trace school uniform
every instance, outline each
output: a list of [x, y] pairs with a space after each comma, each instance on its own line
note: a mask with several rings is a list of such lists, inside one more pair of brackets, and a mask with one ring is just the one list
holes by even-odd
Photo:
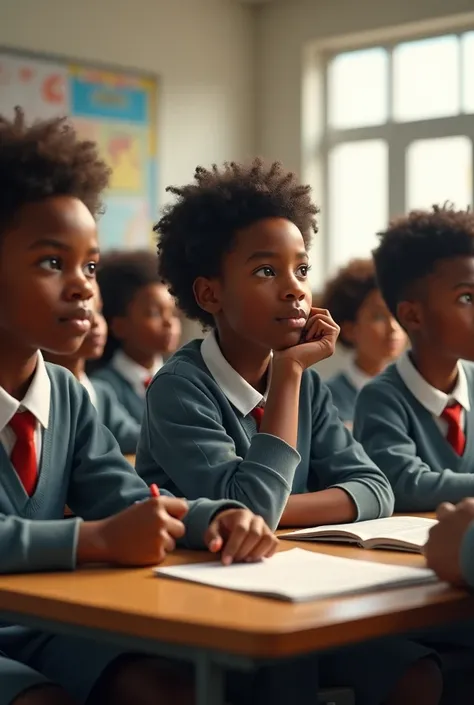
[[372, 378], [359, 369], [353, 360], [349, 360], [344, 370], [327, 380], [326, 384], [331, 392], [333, 402], [337, 409], [339, 418], [345, 423], [349, 424], [353, 422], [357, 397], [360, 391]]
[[123, 454], [135, 454], [140, 432], [140, 425], [127, 411], [119, 402], [112, 388], [104, 382], [97, 380], [91, 381], [88, 376], [84, 374], [80, 379], [81, 384], [85, 387], [96, 410], [100, 421], [103, 424], [109, 429], [116, 439]]
[[[340, 487], [351, 496], [356, 506], [358, 519], [369, 519], [391, 515], [394, 499], [387, 480], [340, 421], [327, 389], [313, 368], [303, 372], [300, 397], [297, 451], [276, 436], [258, 432], [254, 409], [264, 404], [267, 394], [261, 394], [247, 383], [229, 364], [221, 353], [213, 331], [202, 341], [196, 340], [181, 348], [156, 375], [147, 392], [147, 400], [136, 460], [136, 471], [148, 482], [155, 482], [188, 498], [201, 494], [210, 498], [238, 498], [275, 528], [286, 505], [289, 491], [297, 493]], [[386, 698], [394, 684], [411, 663], [434, 652], [417, 643], [401, 639], [380, 641], [376, 646], [364, 645], [318, 659], [321, 686], [349, 686], [355, 690], [357, 701], [369, 705], [380, 705]], [[367, 662], [373, 666], [368, 677]]]
[[136, 468], [146, 481], [153, 480], [173, 493], [190, 498], [202, 495], [211, 498], [238, 498], [256, 513], [262, 515], [272, 528], [277, 526], [286, 503], [286, 492], [301, 493], [337, 487], [347, 492], [355, 503], [358, 520], [389, 516], [393, 507], [393, 496], [387, 480], [339, 420], [329, 392], [314, 369], [305, 370], [302, 377], [299, 410], [297, 450], [276, 436], [258, 432], [253, 409], [264, 403], [265, 397], [247, 383], [227, 362], [221, 352], [213, 331], [203, 340], [195, 340], [179, 350], [156, 375], [148, 390], [144, 419], [137, 449]]
[[[401, 358], [365, 387], [358, 396], [354, 429], [354, 435], [363, 445], [367, 453], [386, 475], [394, 489], [396, 510], [410, 512], [433, 511], [443, 501], [457, 503], [465, 497], [474, 495], [474, 363], [458, 362], [458, 380], [452, 393], [448, 395], [430, 385], [420, 374], [412, 363], [409, 353], [404, 353]], [[456, 448], [453, 442], [464, 436], [462, 448]]]
[[[28, 391], [21, 403], [0, 387], [0, 574], [53, 570], [73, 570], [76, 566], [76, 555], [79, 527], [82, 520], [96, 520], [112, 515], [149, 496], [149, 489], [124, 459], [111, 433], [100, 423], [86, 391], [64, 367], [44, 363], [39, 352], [36, 370]], [[27, 688], [51, 681], [61, 684], [78, 702], [84, 703], [103, 670], [122, 652], [118, 648], [97, 643], [93, 640], [53, 635], [20, 626], [0, 624], [0, 705], [7, 705]], [[201, 500], [192, 504], [186, 518], [186, 546], [202, 548], [205, 529], [220, 506], [242, 506], [235, 503], [217, 503]], [[31, 420], [29, 433], [35, 452], [16, 466], [21, 442], [20, 427], [28, 416]], [[62, 517], [66, 503], [76, 516], [67, 520]]]
[[151, 370], [144, 368], [126, 355], [122, 350], [117, 350], [110, 363], [96, 371], [92, 376], [92, 381], [99, 380], [109, 385], [113, 390], [120, 403], [137, 422], [141, 424], [144, 410], [146, 390], [151, 380], [163, 365], [163, 359], [158, 355]]
[[[458, 379], [455, 387], [449, 395], [431, 386], [421, 375], [413, 364], [409, 352], [405, 352], [399, 359], [365, 387], [359, 394], [356, 405], [354, 435], [363, 445], [368, 454], [387, 476], [395, 493], [395, 509], [401, 512], [418, 512], [433, 511], [444, 501], [455, 503], [474, 494], [474, 364], [463, 361], [458, 363]], [[429, 632], [414, 633], [413, 637], [425, 643], [474, 649], [472, 620], [454, 627], [438, 628]], [[462, 541], [460, 561], [465, 578], [474, 585], [474, 533], [471, 527]], [[453, 423], [452, 409], [457, 411], [456, 424]], [[464, 439], [461, 447], [455, 446]]]

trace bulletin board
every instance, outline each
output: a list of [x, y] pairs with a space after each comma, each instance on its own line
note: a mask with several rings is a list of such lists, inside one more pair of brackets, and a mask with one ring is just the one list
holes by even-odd
[[149, 247], [152, 222], [157, 216], [157, 184], [159, 164], [159, 152], [157, 135], [158, 97], [158, 82], [156, 77], [108, 67], [96, 67], [72, 61], [27, 55], [0, 48], [0, 114], [10, 118], [16, 105], [23, 107], [28, 121], [68, 115], [81, 137], [97, 142], [102, 156], [112, 168], [111, 183], [104, 200], [106, 211], [99, 221], [99, 235], [102, 248], [130, 248]]

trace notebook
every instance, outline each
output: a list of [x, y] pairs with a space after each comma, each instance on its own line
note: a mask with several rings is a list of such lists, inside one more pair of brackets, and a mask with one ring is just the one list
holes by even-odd
[[224, 567], [219, 561], [155, 568], [154, 573], [159, 576], [193, 582], [224, 589], [254, 594], [292, 602], [300, 602], [344, 595], [378, 591], [382, 589], [396, 588], [430, 582], [436, 579], [432, 570], [383, 564], [337, 557], [296, 548], [286, 551], [282, 551], [270, 558], [257, 563], [242, 563]]
[[365, 549], [390, 549], [420, 553], [428, 538], [429, 531], [437, 522], [433, 519], [405, 516], [394, 516], [392, 517], [347, 524], [334, 525], [303, 529], [282, 534], [278, 538], [302, 541], [316, 541], [331, 542], [354, 543]]

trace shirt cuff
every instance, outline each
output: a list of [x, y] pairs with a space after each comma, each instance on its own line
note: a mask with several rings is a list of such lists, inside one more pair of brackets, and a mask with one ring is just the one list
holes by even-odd
[[182, 545], [188, 548], [197, 549], [207, 549], [204, 540], [204, 536], [210, 524], [218, 513], [231, 509], [245, 509], [244, 505], [235, 501], [225, 500], [215, 501], [207, 499], [200, 499], [189, 502], [189, 509], [184, 519], [184, 523], [186, 528], [186, 533]]

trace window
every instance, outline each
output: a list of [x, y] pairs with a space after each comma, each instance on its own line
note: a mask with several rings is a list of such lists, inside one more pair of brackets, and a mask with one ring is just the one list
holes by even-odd
[[[382, 140], [369, 140], [343, 143], [334, 147], [329, 154], [328, 175], [328, 189], [329, 197], [328, 210], [333, 236], [329, 243], [329, 254], [331, 262], [338, 267], [349, 259], [355, 257], [364, 257], [376, 244], [375, 233], [385, 226], [388, 212], [388, 155], [386, 143]], [[361, 163], [364, 165], [364, 179], [360, 178]], [[373, 204], [371, 208], [364, 208], [364, 204]], [[344, 208], [340, 208], [340, 202], [344, 202]]]
[[346, 53], [336, 56], [329, 66], [329, 90], [328, 101], [329, 123], [333, 128], [347, 128], [383, 124], [387, 119], [387, 83], [386, 79], [387, 65], [387, 52], [381, 48], [373, 48], [368, 50]]
[[460, 109], [458, 58], [458, 38], [453, 35], [403, 43], [393, 49], [393, 118], [397, 121], [405, 121], [436, 118], [458, 114]]
[[375, 46], [349, 51], [328, 57], [326, 72], [326, 127], [322, 145], [326, 174], [326, 201], [324, 205], [327, 241], [327, 266], [331, 271], [353, 257], [368, 256], [376, 243], [376, 232], [385, 227], [389, 218], [415, 208], [429, 208], [434, 204], [450, 201], [461, 209], [473, 204], [472, 158], [474, 139], [474, 86], [469, 69], [474, 63], [474, 30], [401, 42], [397, 44]]
[[458, 208], [462, 209], [470, 205], [472, 190], [471, 141], [465, 136], [412, 141], [408, 148], [406, 158], [406, 209], [410, 210], [437, 203], [451, 202]]

